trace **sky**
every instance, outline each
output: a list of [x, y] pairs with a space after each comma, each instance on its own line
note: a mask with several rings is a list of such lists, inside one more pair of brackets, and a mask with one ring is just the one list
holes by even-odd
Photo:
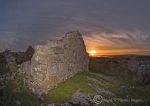
[[17, 51], [24, 50], [26, 49], [28, 45], [34, 45], [47, 40], [53, 37], [62, 37], [67, 32], [76, 30], [80, 31], [83, 35], [84, 40], [87, 48], [87, 51], [92, 50], [96, 50], [98, 55], [133, 54], [139, 54], [150, 55], [150, 0], [0, 0], [0, 50], [9, 49]]

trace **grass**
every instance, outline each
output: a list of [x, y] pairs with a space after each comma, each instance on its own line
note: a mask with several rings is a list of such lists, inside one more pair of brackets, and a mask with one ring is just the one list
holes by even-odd
[[120, 83], [116, 78], [108, 76], [102, 74], [98, 74], [89, 72], [82, 72], [77, 74], [73, 77], [69, 79], [64, 82], [60, 83], [57, 87], [49, 91], [48, 96], [48, 97], [51, 102], [58, 103], [63, 103], [71, 98], [76, 91], [79, 90], [82, 92], [87, 93], [92, 93], [96, 94], [96, 93], [95, 89], [91, 88], [92, 87], [88, 85], [89, 81], [88, 81], [87, 77], [93, 78], [102, 82], [103, 85], [98, 85], [101, 87], [106, 88], [104, 89], [109, 89], [110, 91], [114, 91], [112, 90], [113, 88], [116, 92], [117, 89], [115, 89], [118, 85]]
[[[71, 98], [76, 91], [79, 90], [82, 92], [88, 93], [92, 93], [97, 94], [95, 90], [88, 85], [88, 82], [87, 77], [93, 78], [102, 82], [103, 82], [102, 85], [99, 85], [100, 87], [108, 90], [114, 93], [116, 98], [124, 98], [129, 99], [127, 98], [140, 99], [144, 101], [145, 102], [141, 105], [146, 105], [148, 106], [150, 102], [150, 86], [147, 86], [145, 87], [133, 85], [132, 82], [127, 82], [127, 80], [122, 79], [118, 79], [118, 77], [112, 76], [108, 76], [101, 74], [97, 74], [89, 72], [82, 72], [69, 79], [64, 82], [60, 83], [57, 88], [53, 89], [49, 91], [48, 96], [49, 100], [54, 103], [63, 103]], [[102, 95], [106, 98], [110, 98], [110, 96], [109, 95], [99, 94]], [[124, 106], [124, 104], [119, 104], [118, 102], [119, 105]], [[136, 104], [137, 106], [142, 104]]]
[[20, 101], [21, 105], [22, 106], [39, 106], [40, 103], [39, 102], [38, 98], [31, 93], [26, 86], [24, 82], [24, 78], [25, 78], [23, 74], [19, 74], [21, 75], [18, 75], [16, 79], [9, 81], [6, 83], [6, 87], [4, 89], [3, 88], [1, 92], [2, 94], [0, 96], [0, 106], [18, 106], [16, 102], [16, 101]]
[[[133, 104], [139, 106], [141, 105], [146, 106], [144, 105], [149, 106], [150, 104], [150, 86], [143, 86], [145, 87], [134, 85], [131, 81], [130, 76], [127, 76], [126, 79], [113, 75], [110, 75], [112, 76], [102, 74], [87, 72], [82, 72], [75, 75], [75, 76], [59, 84], [58, 85], [57, 87], [49, 91], [49, 92], [45, 99], [45, 102], [58, 103], [63, 103], [70, 99], [77, 90], [80, 90], [80, 92], [97, 94], [97, 93], [93, 87], [89, 86], [89, 82], [88, 77], [93, 78], [103, 83], [98, 84], [100, 88], [103, 88], [110, 91], [114, 93], [116, 98], [126, 98], [141, 99], [145, 102], [141, 104]], [[16, 101], [17, 100], [19, 100], [21, 104], [21, 106], [38, 106], [41, 104], [40, 103], [39, 99], [30, 92], [24, 83], [25, 77], [24, 75], [20, 74], [17, 78], [11, 81], [7, 82], [7, 85], [5, 89], [3, 89], [2, 94], [2, 96], [0, 96], [0, 106], [17, 106]], [[122, 106], [129, 105], [131, 104], [125, 104], [118, 103], [117, 105]], [[99, 95], [103, 95], [106, 98], [110, 98], [110, 96], [109, 95], [101, 94]]]
[[79, 73], [77, 74], [73, 77], [64, 82], [60, 83], [58, 87], [49, 91], [48, 96], [49, 99], [53, 102], [58, 103], [62, 103], [70, 99], [74, 93], [78, 90], [80, 90], [82, 92], [89, 93], [93, 93], [95, 92], [93, 88], [91, 88], [88, 84], [87, 76], [91, 75], [87, 72], [81, 72], [83, 73]]

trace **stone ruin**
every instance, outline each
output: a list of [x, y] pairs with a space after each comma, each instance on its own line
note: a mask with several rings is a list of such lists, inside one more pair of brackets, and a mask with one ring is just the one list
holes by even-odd
[[37, 45], [33, 47], [35, 52], [34, 53], [32, 58], [31, 61], [26, 62], [21, 65], [21, 70], [27, 73], [27, 83], [30, 89], [36, 94], [40, 95], [43, 93], [47, 94], [45, 93], [49, 92], [47, 91], [55, 87], [59, 83], [73, 76], [77, 73], [84, 71], [88, 71], [88, 66], [89, 60], [88, 55], [86, 51], [84, 42], [81, 34], [77, 31], [73, 31], [73, 32], [66, 33], [65, 37], [59, 40], [48, 40], [46, 45]]
[[11, 81], [17, 78], [19, 74], [22, 74], [22, 72], [25, 73], [25, 72], [19, 70], [18, 70], [22, 63], [30, 61], [34, 53], [34, 50], [30, 45], [27, 50], [24, 52], [13, 52], [10, 50], [5, 50], [5, 51], [0, 53], [0, 92], [7, 87], [9, 81]]

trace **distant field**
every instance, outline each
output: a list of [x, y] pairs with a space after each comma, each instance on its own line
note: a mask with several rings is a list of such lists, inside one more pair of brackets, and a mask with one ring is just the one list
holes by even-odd
[[126, 79], [132, 78], [133, 74], [131, 72], [128, 68], [127, 64], [123, 63], [119, 63], [118, 61], [114, 61], [113, 59], [106, 57], [97, 58], [93, 58], [91, 57], [90, 59], [89, 68], [91, 72], [100, 73], [107, 75], [111, 75], [113, 76], [120, 77], [122, 80], [123, 78]]

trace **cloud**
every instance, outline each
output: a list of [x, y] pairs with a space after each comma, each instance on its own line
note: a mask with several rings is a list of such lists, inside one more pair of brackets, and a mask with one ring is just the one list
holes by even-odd
[[16, 36], [15, 33], [11, 32], [8, 32], [2, 31], [1, 30], [0, 35], [2, 35], [0, 38], [0, 51], [4, 51], [6, 49], [12, 49], [10, 48], [14, 46], [13, 45], [17, 39], [16, 40]]
[[[150, 6], [149, 8], [150, 0], [138, 0], [134, 1], [128, 0], [122, 1], [118, 0], [114, 1], [106, 0], [85, 0], [87, 1], [81, 0], [43, 0], [45, 1], [37, 0], [27, 0], [23, 1], [15, 0], [9, 2], [5, 0], [0, 0], [0, 39], [7, 39], [8, 35], [10, 39], [10, 43], [5, 42], [7, 46], [2, 48], [9, 48], [13, 49], [24, 50], [27, 46], [32, 44], [36, 44], [49, 38], [55, 36], [59, 37], [63, 36], [66, 32], [74, 30], [78, 30], [85, 35], [84, 36], [86, 42], [88, 42], [87, 46], [91, 46], [94, 45], [98, 48], [109, 49], [127, 49], [132, 48], [145, 49], [149, 49], [150, 31], [149, 32], [150, 24], [150, 20], [149, 22], [150, 16], [149, 12]], [[7, 32], [3, 35], [2, 32]], [[3, 40], [0, 40], [1, 45]]]
[[148, 33], [144, 33], [137, 31], [139, 32], [128, 32], [118, 31], [120, 32], [106, 33], [108, 32], [92, 33], [85, 36], [84, 37], [84, 38], [86, 42], [87, 48], [88, 50], [93, 49], [97, 50], [99, 52], [107, 51], [110, 52], [109, 54], [112, 52], [117, 53], [117, 51], [123, 54], [124, 53], [128, 53], [126, 52], [133, 54], [146, 54], [150, 53], [150, 46], [149, 48], [150, 42], [149, 43], [150, 38], [150, 34]]

